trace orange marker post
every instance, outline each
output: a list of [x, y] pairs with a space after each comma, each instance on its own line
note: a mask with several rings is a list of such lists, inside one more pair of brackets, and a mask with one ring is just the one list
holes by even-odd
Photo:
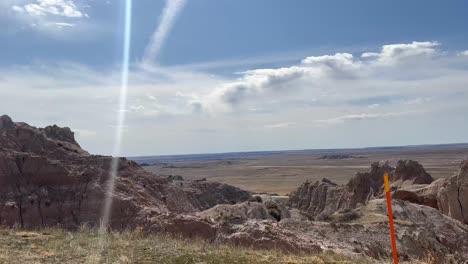
[[390, 233], [392, 246], [393, 254], [394, 264], [398, 264], [398, 257], [396, 245], [395, 231], [394, 228], [393, 216], [391, 200], [390, 189], [388, 175], [388, 173], [384, 173], [384, 180], [386, 196], [388, 213], [390, 228]]

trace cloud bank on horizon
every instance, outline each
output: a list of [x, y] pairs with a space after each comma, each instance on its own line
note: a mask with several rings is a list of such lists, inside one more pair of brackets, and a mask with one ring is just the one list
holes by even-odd
[[[140, 155], [278, 149], [324, 148], [459, 142], [466, 141], [468, 103], [468, 51], [444, 48], [444, 43], [436, 41], [411, 41], [351, 52], [344, 48], [331, 53], [299, 57], [293, 62], [267, 67], [256, 67], [223, 75], [189, 66], [183, 67], [166, 66], [155, 63], [171, 31], [185, 4], [183, 0], [168, 1], [143, 53], [143, 62], [154, 63], [151, 67], [142, 67], [137, 58], [130, 70], [127, 114], [123, 150], [127, 155]], [[119, 74], [118, 66], [99, 69], [79, 62], [61, 61], [37, 61], [29, 64], [0, 67], [0, 96], [2, 100], [0, 112], [10, 114], [16, 121], [25, 121], [38, 126], [54, 123], [74, 129], [79, 140], [85, 148], [97, 153], [109, 153], [113, 143], [109, 135], [115, 128], [113, 121], [118, 108]], [[83, 19], [89, 16], [72, 0], [37, 0], [12, 5], [13, 11], [24, 16], [42, 17], [47, 16]], [[63, 27], [73, 27], [67, 22], [58, 22]], [[232, 64], [226, 60], [226, 70]], [[216, 67], [223, 68], [222, 62]]]

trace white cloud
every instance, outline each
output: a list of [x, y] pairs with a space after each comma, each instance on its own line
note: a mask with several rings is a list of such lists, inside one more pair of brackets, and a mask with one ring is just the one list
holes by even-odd
[[29, 3], [21, 6], [15, 5], [11, 6], [13, 10], [19, 13], [25, 13], [31, 16], [46, 16], [50, 15], [61, 16], [71, 18], [77, 18], [88, 17], [88, 15], [80, 11], [72, 0], [36, 0], [35, 3]]
[[[298, 80], [307, 75], [319, 74], [319, 73], [307, 68], [294, 66], [292, 67], [273, 69], [265, 69], [253, 70], [245, 72], [243, 77], [235, 82], [227, 83], [217, 90], [210, 96], [209, 100], [222, 100], [218, 104], [222, 104], [226, 103], [231, 106], [237, 105], [250, 97], [255, 96], [266, 95], [270, 92], [281, 92], [281, 90], [286, 91], [290, 89], [290, 82]], [[217, 102], [212, 101], [213, 104]]]
[[[384, 45], [380, 53], [370, 52], [363, 53], [360, 57], [364, 60], [357, 59], [350, 53], [337, 53], [333, 55], [313, 56], [302, 59], [301, 64], [274, 69], [261, 69], [245, 71], [239, 79], [221, 85], [205, 98], [202, 104], [207, 111], [231, 111], [253, 101], [258, 102], [265, 102], [273, 97], [279, 97], [285, 100], [299, 94], [307, 95], [310, 101], [321, 97], [321, 101], [342, 101], [349, 97], [359, 97], [359, 94], [366, 93], [376, 96], [381, 96], [398, 93], [407, 94], [418, 90], [422, 79], [430, 79], [440, 75], [442, 71], [447, 71], [451, 66], [446, 64], [446, 57], [440, 59], [436, 56], [439, 43], [435, 42], [413, 42], [409, 44], [400, 44]], [[395, 87], [403, 84], [398, 80], [412, 78], [419, 81], [414, 85], [419, 87], [410, 90], [406, 87]], [[432, 71], [427, 71], [428, 63], [432, 63]], [[457, 70], [454, 70], [448, 74], [455, 74]], [[409, 79], [406, 84], [412, 83]], [[356, 89], [361, 91], [356, 93]]]
[[462, 56], [468, 56], [468, 50], [467, 50], [460, 52], [459, 55]]
[[337, 53], [334, 55], [314, 56], [308, 57], [302, 60], [302, 64], [321, 67], [325, 66], [337, 70], [337, 69], [342, 70], [355, 69], [359, 67], [360, 63], [353, 60], [353, 55], [348, 53]]
[[[405, 138], [411, 139], [407, 134], [413, 133], [418, 138], [429, 138], [431, 132], [425, 133], [429, 125], [445, 121], [450, 128], [447, 133], [460, 133], [464, 130], [464, 113], [468, 112], [467, 72], [468, 60], [452, 52], [445, 52], [434, 46], [430, 56], [405, 56], [405, 63], [380, 63], [380, 55], [362, 58], [361, 54], [349, 55], [342, 52], [334, 55], [308, 57], [294, 65], [265, 69], [254, 69], [243, 72], [239, 78], [216, 76], [206, 73], [185, 69], [152, 67], [150, 72], [137, 67], [131, 67], [129, 88], [124, 153], [142, 154], [239, 150], [245, 144], [250, 149], [259, 149], [263, 146], [274, 148], [308, 147], [304, 142], [314, 147], [331, 147], [323, 142], [359, 142], [354, 137], [361, 137], [362, 143], [372, 137], [372, 129], [383, 124], [393, 127], [405, 127]], [[37, 126], [53, 123], [96, 132], [94, 133], [77, 132], [84, 147], [95, 153], [109, 153], [113, 143], [111, 136], [118, 102], [120, 70], [99, 71], [77, 64], [38, 64], [26, 66], [11, 66], [0, 70], [0, 113], [10, 114], [16, 120], [25, 121]], [[346, 135], [331, 126], [341, 125], [346, 127]], [[419, 68], [424, 68], [426, 75], [419, 75]], [[223, 131], [223, 133], [206, 133], [202, 131]], [[401, 54], [397, 52], [394, 56], [400, 58]], [[401, 78], [402, 74], [413, 78]], [[389, 140], [397, 139], [390, 135]], [[437, 141], [437, 134], [432, 137]], [[288, 137], [287, 142], [281, 139]]]
[[337, 117], [327, 119], [317, 120], [314, 122], [320, 125], [330, 125], [339, 124], [347, 122], [365, 120], [374, 119], [378, 119], [392, 117], [405, 115], [410, 114], [407, 112], [392, 112], [388, 113], [367, 113], [355, 114], [345, 115]]
[[13, 11], [20, 13], [24, 13], [25, 11], [25, 9], [24, 8], [19, 6], [13, 5], [12, 8]]
[[377, 59], [381, 63], [388, 64], [392, 64], [403, 61], [408, 60], [414, 59], [416, 57], [427, 57], [432, 55], [436, 52], [435, 48], [440, 44], [437, 42], [419, 42], [413, 41], [412, 43], [406, 44], [396, 44], [384, 45], [380, 53], [370, 52], [363, 53], [361, 57], [366, 58]]
[[364, 53], [360, 56], [363, 58], [368, 58], [379, 57], [380, 54], [375, 52], [368, 52]]
[[142, 105], [133, 105], [129, 106], [130, 111], [137, 112], [144, 111], [145, 109], [146, 108]]
[[419, 97], [404, 101], [403, 103], [409, 105], [420, 105], [431, 101], [431, 98], [429, 97]]
[[44, 33], [59, 40], [70, 40], [74, 36], [80, 35], [79, 40], [85, 40], [99, 31], [108, 30], [101, 24], [91, 23], [88, 14], [79, 9], [84, 8], [88, 5], [77, 5], [75, 0], [26, 0], [22, 1], [9, 1], [0, 3], [1, 8], [9, 8], [9, 10], [1, 14], [19, 25], [15, 28], [15, 32], [32, 30], [37, 32]]
[[152, 95], [148, 95], [147, 97], [149, 97], [147, 98], [153, 101], [157, 101], [157, 98], [156, 97]]
[[266, 128], [284, 128], [294, 126], [297, 124], [294, 122], [282, 122], [284, 123], [280, 123], [267, 125], [263, 126]]
[[73, 27], [76, 25], [72, 23], [60, 22], [55, 22], [55, 26], [56, 25], [60, 27]]

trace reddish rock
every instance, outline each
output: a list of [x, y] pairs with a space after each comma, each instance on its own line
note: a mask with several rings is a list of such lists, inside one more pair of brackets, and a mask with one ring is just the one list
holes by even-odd
[[[55, 125], [44, 128], [36, 128], [23, 123], [15, 123], [7, 116], [0, 116], [0, 224], [34, 227], [60, 225], [71, 229], [82, 224], [96, 225], [100, 223], [106, 188], [109, 178], [109, 171], [112, 157], [92, 155], [82, 149], [75, 140], [73, 132], [68, 128], [61, 128]], [[113, 199], [112, 217], [110, 223], [113, 228], [122, 228], [145, 224], [151, 213], [191, 213], [225, 203], [234, 203], [247, 200], [251, 195], [247, 192], [225, 184], [205, 182], [175, 182], [146, 171], [135, 163], [124, 158], [120, 158]]]

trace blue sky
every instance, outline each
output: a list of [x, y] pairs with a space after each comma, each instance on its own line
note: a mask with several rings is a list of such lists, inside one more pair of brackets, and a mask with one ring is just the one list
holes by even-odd
[[0, 111], [18, 120], [41, 126], [53, 123], [71, 127], [84, 147], [94, 153], [111, 154], [116, 112], [126, 111], [123, 148], [124, 155], [141, 155], [285, 149], [323, 148], [463, 142], [468, 142], [466, 115], [468, 111], [468, 35], [466, 31], [468, 24], [468, 1], [289, 1], [271, 0], [239, 1], [217, 0], [133, 1], [129, 94], [127, 109], [118, 109], [120, 68], [122, 61], [124, 15], [124, 1], [86, 0], [6, 0], [0, 3], [0, 57], [0, 96], [4, 98]]
[[[257, 57], [271, 57], [278, 54], [297, 60], [300, 55], [320, 55], [324, 52], [335, 52], [345, 48], [352, 51], [361, 51], [370, 48], [377, 48], [384, 44], [410, 42], [416, 40], [436, 40], [444, 44], [445, 48], [464, 49], [468, 40], [466, 32], [468, 3], [464, 1], [362, 1], [296, 1], [293, 5], [290, 1], [276, 0], [238, 1], [220, 0], [199, 0], [188, 2], [164, 44], [164, 50], [159, 59], [160, 65], [172, 65]], [[47, 36], [35, 30], [27, 29], [28, 25], [21, 25], [10, 20], [16, 15], [13, 10], [3, 11], [10, 13], [10, 18], [4, 18], [1, 22], [17, 30], [15, 33], [0, 35], [2, 43], [6, 44], [2, 52], [2, 64], [11, 63], [30, 63], [33, 59], [56, 60], [70, 60], [94, 66], [112, 66], [120, 61], [123, 13], [121, 1], [86, 1], [75, 1], [81, 11], [91, 16], [87, 19], [73, 19], [77, 26], [81, 23], [94, 24], [96, 32], [84, 32], [80, 35], [70, 36], [60, 40], [60, 36]], [[134, 11], [132, 47], [132, 57], [134, 61], [141, 59], [166, 1], [139, 0], [134, 2]], [[16, 2], [24, 3], [36, 1], [9, 1], [11, 6]]]

